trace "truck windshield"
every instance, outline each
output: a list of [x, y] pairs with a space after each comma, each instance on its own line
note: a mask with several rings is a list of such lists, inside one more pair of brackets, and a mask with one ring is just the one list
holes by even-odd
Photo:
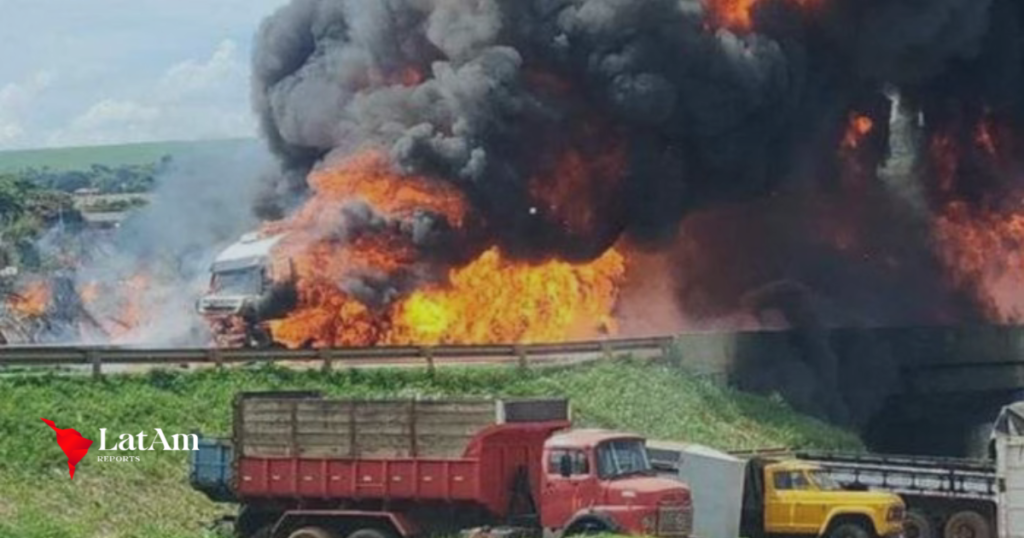
[[842, 490], [842, 487], [832, 476], [821, 470], [811, 470], [807, 472], [812, 482], [821, 490], [830, 491], [835, 491]]
[[597, 453], [599, 477], [603, 479], [612, 479], [629, 475], [640, 474], [649, 474], [651, 470], [643, 440], [616, 440], [604, 443], [598, 446]]
[[262, 278], [259, 268], [254, 267], [237, 270], [220, 272], [214, 274], [211, 287], [212, 292], [219, 294], [234, 295], [252, 295], [259, 294], [261, 290]]

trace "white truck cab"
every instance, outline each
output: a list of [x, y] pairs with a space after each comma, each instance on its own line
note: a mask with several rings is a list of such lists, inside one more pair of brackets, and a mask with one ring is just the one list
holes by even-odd
[[218, 347], [268, 347], [273, 341], [265, 322], [282, 316], [294, 307], [297, 300], [294, 268], [290, 260], [285, 263], [276, 263], [272, 252], [285, 236], [263, 236], [257, 233], [248, 233], [220, 253], [210, 267], [210, 282], [208, 290], [197, 302], [196, 309], [210, 324]]

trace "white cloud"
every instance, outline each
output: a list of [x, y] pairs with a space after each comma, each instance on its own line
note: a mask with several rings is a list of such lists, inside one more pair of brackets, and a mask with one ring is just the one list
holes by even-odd
[[248, 88], [247, 68], [234, 41], [224, 39], [206, 60], [189, 59], [172, 65], [151, 85], [141, 87], [135, 96], [123, 99], [103, 99], [93, 104], [67, 124], [51, 133], [46, 142], [50, 146], [89, 145], [151, 141], [242, 137], [254, 135], [254, 122], [247, 102]]
[[162, 98], [169, 100], [181, 99], [193, 95], [221, 90], [228, 86], [233, 86], [240, 80], [244, 80], [246, 76], [246, 67], [238, 56], [238, 48], [235, 41], [224, 39], [206, 63], [188, 60], [173, 66], [164, 73], [158, 87]]
[[[0, 0], [0, 12], [12, 16], [0, 18], [0, 31], [4, 46], [0, 48], [0, 89], [6, 96], [0, 107], [0, 149], [75, 144], [85, 140], [102, 140], [116, 143], [167, 137], [182, 139], [229, 136], [253, 136], [257, 130], [249, 108], [248, 60], [259, 21], [290, 0], [98, 0]], [[130, 109], [126, 104], [158, 109], [162, 119], [140, 122], [136, 117], [115, 122], [113, 111]], [[26, 103], [24, 95], [37, 71], [60, 74]], [[90, 133], [81, 131], [93, 121]], [[42, 37], [39, 28], [47, 29]]]
[[50, 145], [58, 146], [65, 145], [92, 145], [109, 144], [122, 141], [142, 141], [151, 140], [153, 126], [159, 122], [161, 117], [160, 109], [130, 101], [120, 101], [108, 99], [95, 104], [84, 113], [73, 120], [67, 127], [52, 134], [50, 138]]
[[52, 84], [56, 77], [52, 72], [42, 71], [30, 75], [26, 80], [16, 83], [9, 83], [0, 88], [0, 148], [7, 147], [15, 147], [24, 142], [26, 133], [22, 123], [40, 94], [46, 91]]
[[24, 135], [24, 129], [17, 122], [5, 120], [0, 117], [0, 147], [7, 147], [15, 145]]

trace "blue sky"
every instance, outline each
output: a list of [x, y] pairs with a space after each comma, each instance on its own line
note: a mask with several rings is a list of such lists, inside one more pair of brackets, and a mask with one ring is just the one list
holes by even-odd
[[288, 0], [0, 0], [0, 149], [73, 146], [163, 140], [187, 140], [255, 135], [255, 122], [249, 108], [248, 73], [252, 38], [262, 19]]

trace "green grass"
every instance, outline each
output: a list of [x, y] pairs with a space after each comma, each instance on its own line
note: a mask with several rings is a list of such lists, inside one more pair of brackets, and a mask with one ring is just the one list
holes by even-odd
[[66, 463], [50, 429], [38, 418], [54, 419], [61, 428], [74, 428], [97, 442], [101, 426], [110, 434], [162, 428], [165, 432], [186, 433], [197, 429], [209, 434], [225, 435], [230, 429], [230, 402], [236, 392], [246, 390], [314, 389], [344, 397], [401, 397], [565, 395], [572, 399], [576, 424], [633, 430], [655, 438], [691, 441], [729, 449], [772, 447], [859, 448], [856, 437], [795, 413], [776, 400], [742, 394], [695, 377], [668, 364], [611, 360], [579, 367], [527, 372], [506, 368], [437, 371], [436, 375], [410, 370], [380, 370], [326, 374], [273, 368], [189, 373], [156, 372], [148, 375], [111, 377], [101, 381], [56, 376], [0, 378], [0, 486], [0, 537], [39, 538], [114, 537], [179, 538], [203, 536], [203, 525], [232, 508], [213, 504], [187, 487], [185, 452], [139, 452], [142, 463], [97, 463], [97, 445], [78, 466], [75, 481], [68, 480]]
[[40, 169], [47, 167], [55, 171], [88, 170], [94, 164], [112, 167], [126, 165], [144, 165], [158, 162], [164, 155], [181, 156], [207, 152], [211, 153], [255, 143], [252, 139], [240, 139], [238, 140], [220, 140], [189, 142], [162, 142], [101, 146], [5, 151], [0, 151], [0, 173], [14, 173], [30, 168]]

